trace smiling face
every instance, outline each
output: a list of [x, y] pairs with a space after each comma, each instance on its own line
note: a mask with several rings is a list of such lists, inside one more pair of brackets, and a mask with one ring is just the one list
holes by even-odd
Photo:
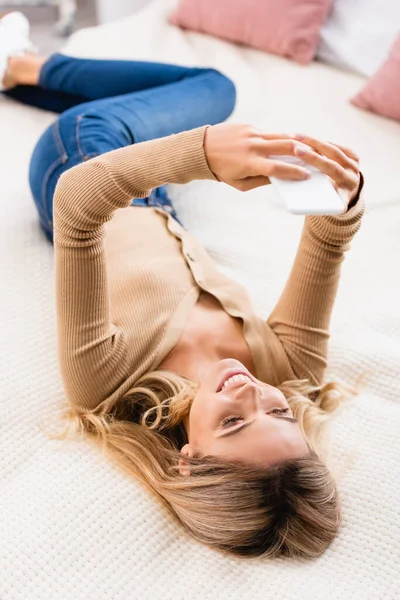
[[[233, 359], [225, 359], [215, 363], [203, 379], [191, 407], [188, 423], [188, 443], [180, 450], [184, 455], [191, 456], [196, 453], [202, 456], [208, 455], [265, 467], [288, 458], [293, 458], [307, 455], [309, 451], [308, 445], [294, 418], [285, 396], [276, 388], [257, 380], [241, 363]], [[183, 467], [184, 474], [188, 474]]]

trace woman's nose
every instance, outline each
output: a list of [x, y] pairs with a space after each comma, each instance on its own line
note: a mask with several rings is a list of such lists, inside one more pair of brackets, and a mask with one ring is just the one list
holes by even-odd
[[247, 383], [239, 388], [234, 395], [235, 398], [243, 402], [249, 402], [256, 403], [257, 408], [261, 408], [262, 396], [262, 392], [259, 385], [252, 382], [251, 383]]

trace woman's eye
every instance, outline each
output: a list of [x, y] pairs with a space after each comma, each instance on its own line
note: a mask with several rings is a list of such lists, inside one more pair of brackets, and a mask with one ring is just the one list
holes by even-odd
[[244, 418], [240, 416], [231, 416], [229, 417], [225, 417], [227, 418], [223, 419], [222, 424], [221, 422], [222, 427], [232, 424]]
[[282, 408], [278, 409], [275, 409], [270, 412], [273, 414], [284, 414], [288, 412], [289, 412], [289, 408]]

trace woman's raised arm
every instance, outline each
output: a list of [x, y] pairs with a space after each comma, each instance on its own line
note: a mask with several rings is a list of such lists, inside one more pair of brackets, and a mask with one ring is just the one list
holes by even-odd
[[358, 157], [350, 150], [304, 136], [297, 138], [310, 147], [295, 149], [295, 155], [300, 157], [308, 164], [315, 166], [330, 177], [344, 204], [344, 214], [337, 216], [310, 216], [306, 218], [299, 247], [290, 276], [280, 300], [269, 318], [268, 323], [280, 341], [288, 358], [292, 373], [288, 373], [287, 378], [309, 379], [313, 384], [321, 384], [325, 373], [330, 319], [338, 287], [342, 260], [352, 238], [359, 229], [364, 209], [364, 205], [360, 195], [364, 180], [358, 170]]
[[[301, 135], [292, 138], [286, 134], [265, 134], [250, 127], [241, 125], [221, 124], [206, 131], [206, 154], [211, 169], [219, 179], [241, 190], [247, 190], [267, 184], [271, 175], [283, 179], [307, 179], [307, 170], [272, 159], [268, 156], [283, 154], [300, 157], [306, 164], [316, 167], [328, 176], [343, 201], [343, 214], [337, 217], [329, 216], [306, 217], [299, 249], [286, 287], [276, 307], [268, 320], [268, 324], [276, 335], [275, 340], [283, 349], [287, 357], [286, 366], [282, 364], [270, 365], [271, 373], [275, 373], [274, 385], [282, 383], [281, 379], [308, 378], [315, 384], [321, 383], [325, 371], [330, 319], [339, 281], [341, 263], [349, 244], [359, 227], [364, 208], [360, 194], [363, 182], [358, 166], [358, 157], [349, 149]], [[281, 362], [282, 354], [275, 359]]]
[[361, 217], [364, 211], [363, 201], [359, 200], [354, 208], [344, 215], [334, 217], [324, 216], [306, 217], [298, 251], [288, 280], [280, 299], [268, 320], [269, 325], [277, 336], [286, 353], [292, 372], [287, 374], [286, 378], [308, 379], [314, 384], [318, 385], [322, 383], [326, 365], [330, 320], [339, 282], [341, 265], [345, 252], [349, 247], [350, 242], [360, 226]]
[[204, 127], [198, 129], [116, 150], [93, 159], [73, 168], [61, 176], [54, 197], [54, 237], [59, 364], [68, 400], [76, 406], [85, 409], [93, 408], [113, 394], [129, 375], [123, 332], [110, 319], [109, 296], [105, 256], [103, 243], [104, 225], [118, 208], [128, 207], [134, 197], [146, 197], [151, 189], [166, 183], [185, 183], [195, 179], [214, 179], [204, 155]]

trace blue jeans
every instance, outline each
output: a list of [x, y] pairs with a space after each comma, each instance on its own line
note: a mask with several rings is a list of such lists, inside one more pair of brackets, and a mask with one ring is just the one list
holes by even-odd
[[[214, 69], [188, 68], [172, 65], [144, 62], [77, 59], [55, 53], [42, 67], [38, 87], [20, 86], [6, 94], [27, 104], [61, 113], [56, 122], [45, 131], [34, 149], [30, 164], [29, 179], [34, 200], [39, 213], [40, 223], [48, 239], [53, 242], [53, 196], [57, 182], [62, 173], [83, 161], [118, 148], [188, 130], [207, 124], [213, 125], [223, 121], [231, 114], [235, 104], [235, 87], [229, 79]], [[160, 206], [177, 218], [164, 186], [154, 190], [147, 199], [133, 199], [132, 205]]]

